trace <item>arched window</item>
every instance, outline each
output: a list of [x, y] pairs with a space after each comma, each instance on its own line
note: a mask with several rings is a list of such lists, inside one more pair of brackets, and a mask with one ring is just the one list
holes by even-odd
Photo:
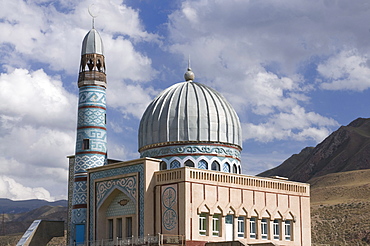
[[176, 160], [175, 160], [171, 162], [170, 165], [170, 169], [180, 168], [180, 162]]
[[239, 164], [238, 169], [238, 173], [241, 174], [241, 166]]
[[211, 166], [211, 170], [218, 171], [220, 171], [220, 165], [217, 161], [213, 161], [212, 165]]
[[194, 162], [190, 160], [188, 160], [185, 162], [185, 166], [191, 167], [195, 167], [194, 164]]
[[87, 63], [87, 65], [89, 69], [89, 71], [92, 71], [94, 67], [94, 63], [92, 59], [89, 59]]
[[237, 167], [235, 163], [233, 166], [233, 173], [237, 173]]
[[101, 69], [102, 65], [100, 59], [97, 60], [97, 65], [96, 65], [99, 72], [101, 72]]
[[160, 164], [160, 170], [166, 170], [167, 169], [167, 165], [166, 162], [162, 161]]
[[226, 162], [225, 164], [224, 162], [223, 168], [223, 172], [231, 173], [230, 172], [230, 165]]
[[198, 168], [203, 169], [207, 169], [208, 171], [208, 164], [205, 160], [201, 160], [198, 164]]

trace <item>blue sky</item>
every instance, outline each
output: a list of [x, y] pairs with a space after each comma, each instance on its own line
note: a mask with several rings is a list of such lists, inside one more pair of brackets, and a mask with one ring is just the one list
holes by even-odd
[[68, 166], [66, 156], [74, 154], [76, 127], [77, 99], [77, 80], [82, 39], [91, 27], [92, 20], [87, 10], [91, 4], [98, 15], [94, 25], [101, 35], [104, 43], [107, 66], [108, 140], [109, 158], [127, 160], [138, 158], [137, 145], [137, 131], [141, 115], [149, 103], [160, 91], [173, 84], [182, 81], [189, 54], [196, 81], [212, 87], [221, 92], [235, 108], [241, 120], [243, 131], [243, 150], [242, 159], [243, 173], [253, 175], [275, 166], [307, 146], [315, 146], [341, 125], [346, 125], [358, 117], [369, 117], [370, 55], [370, 5], [367, 1], [325, 0], [303, 1], [274, 0], [258, 1], [163, 0], [159, 1], [139, 0], [82, 1], [14, 0], [4, 1], [0, 12], [0, 127], [0, 197], [15, 199], [37, 198], [51, 200], [66, 198]]

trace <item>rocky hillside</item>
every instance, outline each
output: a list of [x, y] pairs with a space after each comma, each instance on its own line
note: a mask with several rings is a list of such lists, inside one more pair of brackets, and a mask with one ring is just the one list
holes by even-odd
[[279, 166], [259, 174], [259, 176], [282, 176], [287, 177], [291, 180], [306, 182], [313, 178], [332, 173], [344, 172], [353, 170], [370, 169], [370, 119], [358, 118], [352, 122], [347, 126], [343, 126], [329, 136], [322, 142], [315, 147], [308, 147], [304, 149], [298, 154], [293, 155]]
[[[54, 203], [50, 203], [46, 201], [36, 200], [16, 201], [12, 201], [8, 199], [0, 199], [0, 206], [4, 211], [8, 211], [8, 213], [4, 212], [1, 217], [0, 231], [0, 235], [5, 236], [3, 235], [15, 234], [19, 233], [23, 234], [34, 220], [39, 219], [54, 220], [67, 221], [67, 212], [66, 201], [61, 201]], [[24, 211], [27, 210], [27, 212], [15, 213], [17, 211]], [[53, 205], [56, 204], [65, 204], [65, 206], [59, 205]], [[15, 204], [14, 207], [10, 207], [12, 203]], [[41, 205], [43, 204], [54, 204], [52, 205]], [[3, 205], [2, 201], [5, 201], [5, 205]], [[36, 204], [39, 204], [39, 206], [35, 208]], [[30, 204], [27, 208], [26, 204]]]
[[370, 223], [368, 216], [370, 213], [370, 169], [365, 170], [360, 170], [336, 173], [329, 174], [315, 178], [310, 180], [311, 186], [311, 212], [312, 242], [318, 244], [335, 245], [333, 246], [344, 245], [370, 245]]
[[53, 202], [49, 202], [45, 200], [33, 199], [29, 200], [25, 200], [15, 201], [8, 199], [4, 198], [0, 198], [0, 206], [1, 210], [0, 213], [11, 214], [18, 214], [28, 212], [34, 209], [44, 206], [58, 206], [67, 207], [67, 200], [61, 200]]
[[295, 154], [278, 166], [262, 173], [258, 176], [283, 176], [296, 181], [307, 182], [311, 184], [311, 207], [312, 229], [312, 243], [318, 245], [370, 245], [370, 223], [368, 219], [370, 211], [370, 119], [358, 118], [346, 126], [342, 126], [323, 141], [315, 147], [308, 147], [302, 150], [299, 154]]

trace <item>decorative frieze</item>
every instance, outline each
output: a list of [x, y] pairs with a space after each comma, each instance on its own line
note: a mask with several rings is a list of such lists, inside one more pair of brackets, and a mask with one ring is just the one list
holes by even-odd
[[200, 154], [204, 155], [209, 154], [223, 156], [229, 156], [235, 158], [240, 159], [241, 155], [239, 150], [229, 147], [225, 146], [211, 145], [175, 145], [171, 146], [159, 147], [146, 150], [141, 153], [141, 157], [159, 157], [171, 155], [186, 154], [192, 155], [193, 154]]

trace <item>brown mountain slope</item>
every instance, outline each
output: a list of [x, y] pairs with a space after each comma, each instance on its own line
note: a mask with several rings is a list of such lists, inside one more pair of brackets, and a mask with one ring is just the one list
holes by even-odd
[[370, 168], [365, 170], [359, 170], [329, 174], [322, 176], [314, 178], [309, 181], [311, 185], [311, 206], [322, 205], [328, 205], [348, 203], [357, 202], [359, 203], [364, 202], [370, 202]]
[[10, 215], [4, 214], [4, 223], [1, 223], [0, 235], [6, 235], [20, 233], [24, 233], [33, 221], [37, 219], [54, 220], [67, 221], [67, 207], [59, 206], [50, 206], [46, 205], [48, 206], [43, 206], [30, 211], [26, 213], [18, 214], [12, 214]]
[[312, 243], [331, 245], [370, 245], [370, 223], [368, 216], [370, 213], [370, 169], [360, 170], [328, 174], [310, 180], [311, 186], [311, 216], [312, 238]]
[[322, 176], [331, 173], [343, 172], [347, 171], [365, 169], [370, 169], [370, 119], [358, 118], [352, 122], [347, 126], [342, 126], [314, 148], [310, 147], [304, 149], [298, 154], [292, 156], [280, 165], [272, 169], [265, 171], [257, 176], [282, 176], [287, 177], [291, 180], [306, 182], [312, 178]]

